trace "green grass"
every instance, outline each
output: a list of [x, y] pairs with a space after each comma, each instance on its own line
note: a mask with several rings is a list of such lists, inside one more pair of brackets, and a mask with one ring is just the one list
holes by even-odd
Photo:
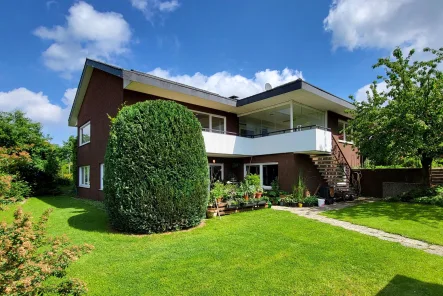
[[346, 221], [353, 223], [370, 227], [412, 238], [421, 240], [435, 244], [443, 245], [443, 207], [419, 204], [395, 202], [375, 202], [371, 203], [365, 203], [343, 209], [324, 212], [323, 215], [333, 218]]
[[[29, 199], [22, 208], [37, 217], [48, 207], [56, 208], [50, 217], [48, 229], [51, 235], [67, 234], [74, 243], [91, 243], [96, 247], [93, 252], [82, 257], [68, 269], [68, 276], [86, 281], [90, 295], [312, 295], [443, 295], [443, 289], [443, 258], [396, 244], [300, 217], [288, 212], [265, 210], [243, 213], [210, 220], [202, 227], [183, 232], [145, 236], [138, 236], [113, 233], [109, 231], [105, 212], [92, 203], [65, 197], [50, 197]], [[13, 207], [6, 212], [0, 213], [0, 220], [12, 220]]]

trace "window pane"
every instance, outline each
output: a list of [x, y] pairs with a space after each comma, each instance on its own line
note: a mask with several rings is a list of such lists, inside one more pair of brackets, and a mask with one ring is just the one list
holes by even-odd
[[212, 116], [212, 130], [218, 132], [224, 132], [224, 118], [216, 117], [217, 116]]
[[325, 112], [307, 107], [297, 103], [293, 101], [293, 125], [295, 129], [299, 126], [314, 126], [312, 125], [325, 126]]
[[104, 164], [100, 164], [100, 189], [103, 189], [103, 185], [104, 171]]
[[210, 165], [210, 179], [211, 183], [212, 183], [218, 180], [221, 181], [222, 181], [222, 166], [220, 165]]
[[260, 166], [258, 165], [248, 165], [247, 164], [246, 169], [247, 174], [253, 174], [260, 175]]
[[199, 121], [202, 127], [202, 129], [209, 129], [209, 115], [200, 113], [194, 113], [197, 118]]
[[344, 129], [345, 131], [345, 122], [341, 121], [338, 121], [338, 127], [339, 139], [345, 141], [346, 141], [345, 133]]
[[266, 186], [271, 186], [271, 183], [278, 178], [278, 165], [263, 165], [263, 185]]
[[286, 130], [290, 129], [290, 104], [281, 106], [280, 106], [243, 116], [239, 117], [240, 123], [240, 134], [243, 136], [259, 135], [260, 134], [264, 136], [271, 132]]
[[90, 142], [90, 123], [82, 128], [81, 129], [81, 142], [82, 144]]

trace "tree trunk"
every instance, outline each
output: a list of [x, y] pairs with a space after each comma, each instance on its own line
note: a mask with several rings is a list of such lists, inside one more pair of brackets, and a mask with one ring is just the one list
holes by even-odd
[[431, 185], [431, 167], [433, 159], [432, 157], [428, 157], [424, 155], [422, 155], [421, 160], [422, 168], [423, 184], [428, 187], [432, 186]]

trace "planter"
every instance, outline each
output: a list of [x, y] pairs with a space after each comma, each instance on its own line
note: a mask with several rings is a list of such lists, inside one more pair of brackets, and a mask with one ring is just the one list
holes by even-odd
[[258, 199], [260, 199], [261, 198], [263, 193], [261, 192], [256, 192], [255, 194], [255, 198]]
[[208, 219], [213, 218], [217, 216], [217, 211], [206, 211], [206, 215]]
[[318, 206], [321, 207], [325, 206], [325, 199], [320, 199], [319, 197], [318, 202]]
[[221, 203], [223, 198], [224, 197], [220, 197], [216, 199], [217, 203]]
[[301, 208], [302, 206], [303, 208], [303, 203], [299, 203], [301, 202], [297, 203], [297, 206]]
[[280, 201], [279, 204], [281, 206], [285, 206], [285, 202], [284, 201]]
[[271, 208], [272, 207], [272, 203], [270, 202], [268, 202], [267, 205], [268, 208]]
[[249, 200], [249, 196], [247, 194], [242, 197], [247, 201]]
[[258, 205], [261, 206], [259, 205], [264, 205], [268, 203], [265, 201], [260, 201], [256, 204]]

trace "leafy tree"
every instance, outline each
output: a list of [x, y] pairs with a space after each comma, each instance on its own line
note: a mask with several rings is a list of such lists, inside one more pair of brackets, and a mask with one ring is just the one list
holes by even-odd
[[[14, 179], [26, 181], [31, 187], [35, 194], [40, 194], [55, 193], [60, 166], [58, 155], [58, 146], [50, 143], [50, 138], [43, 135], [42, 128], [40, 123], [36, 123], [25, 117], [24, 113], [19, 110], [14, 112], [0, 112], [0, 173], [15, 175]], [[20, 156], [23, 160], [23, 156], [29, 156], [29, 161], [17, 161], [11, 162], [6, 160], [16, 159]]]
[[419, 61], [412, 59], [416, 50], [411, 50], [406, 57], [400, 48], [396, 48], [391, 57], [379, 59], [374, 68], [382, 67], [386, 74], [377, 78], [386, 83], [387, 91], [381, 91], [377, 90], [377, 84], [375, 80], [367, 93], [367, 101], [359, 102], [354, 100], [356, 109], [350, 111], [354, 118], [349, 124], [347, 129], [351, 136], [361, 155], [370, 159], [377, 164], [393, 163], [404, 157], [416, 157], [420, 159], [423, 171], [423, 180], [424, 184], [430, 185], [430, 170], [433, 159], [443, 155], [443, 75], [439, 67], [443, 57], [443, 48], [436, 50], [427, 48], [423, 50], [432, 58], [425, 61]]

